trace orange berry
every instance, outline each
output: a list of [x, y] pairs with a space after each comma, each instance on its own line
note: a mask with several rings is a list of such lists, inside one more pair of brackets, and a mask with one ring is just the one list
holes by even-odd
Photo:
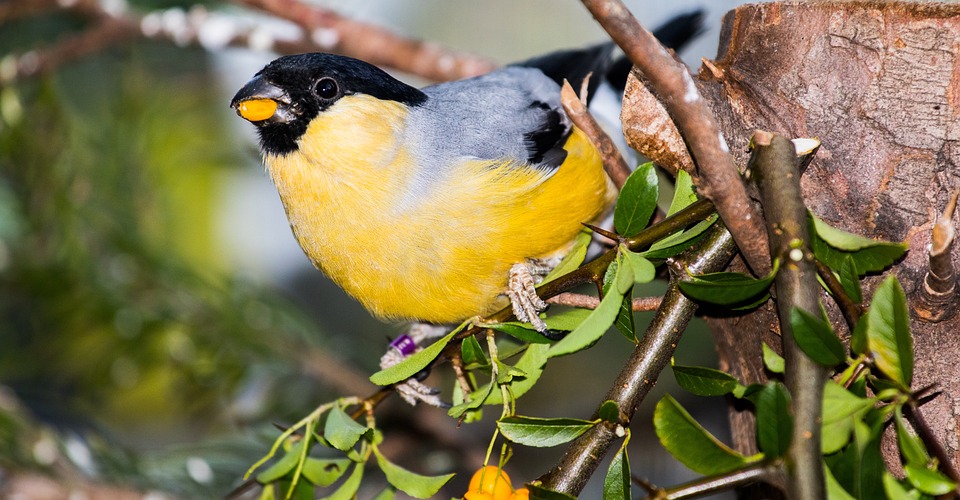
[[496, 500], [492, 493], [480, 492], [472, 490], [463, 495], [463, 500]]
[[265, 120], [273, 116], [277, 109], [277, 102], [271, 99], [261, 98], [263, 99], [252, 99], [240, 102], [237, 108], [239, 115], [252, 122]]
[[479, 492], [491, 494], [494, 500], [509, 500], [513, 492], [509, 476], [502, 470], [495, 466], [487, 466], [478, 470], [472, 477], [469, 485], [468, 492]]
[[515, 490], [509, 500], [529, 500], [530, 493], [528, 489], [524, 487]]

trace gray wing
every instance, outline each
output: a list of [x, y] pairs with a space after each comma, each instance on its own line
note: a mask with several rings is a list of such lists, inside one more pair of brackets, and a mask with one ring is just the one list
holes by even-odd
[[424, 104], [411, 110], [407, 132], [422, 145], [421, 150], [434, 157], [422, 160], [435, 164], [467, 157], [495, 160], [507, 158], [515, 159], [517, 163], [542, 169], [552, 170], [559, 166], [567, 156], [562, 147], [573, 128], [561, 107], [559, 86], [536, 68], [509, 67], [476, 78], [435, 85], [422, 89], [429, 96]]

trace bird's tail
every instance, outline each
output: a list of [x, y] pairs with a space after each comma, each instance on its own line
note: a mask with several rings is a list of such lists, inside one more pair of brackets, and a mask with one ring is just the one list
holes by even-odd
[[[584, 48], [559, 51], [513, 64], [517, 66], [538, 68], [560, 85], [565, 78], [577, 89], [588, 74], [605, 75], [605, 79], [592, 78], [589, 84], [589, 96], [593, 95], [604, 79], [622, 93], [632, 64], [625, 56], [613, 57], [616, 47], [611, 41]], [[703, 10], [696, 10], [673, 18], [654, 30], [653, 34], [668, 48], [679, 50], [692, 40], [702, 31]]]

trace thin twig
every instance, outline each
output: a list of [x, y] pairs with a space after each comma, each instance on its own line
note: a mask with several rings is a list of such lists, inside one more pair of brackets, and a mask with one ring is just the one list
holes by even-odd
[[[596, 309], [600, 302], [599, 297], [588, 295], [569, 292], [564, 292], [548, 299], [547, 302], [551, 304], [587, 309]], [[663, 299], [661, 295], [651, 297], [638, 297], [633, 299], [632, 304], [632, 310], [636, 312], [648, 312], [658, 309]]]
[[923, 416], [920, 408], [917, 404], [917, 400], [920, 396], [914, 396], [904, 408], [907, 416], [912, 422], [914, 428], [931, 453], [939, 462], [939, 469], [949, 477], [957, 486], [955, 491], [960, 494], [960, 474], [954, 466], [949, 454], [935, 435]]
[[738, 487], [759, 482], [775, 483], [779, 481], [782, 474], [781, 463], [760, 463], [720, 475], [707, 477], [665, 489], [659, 489], [654, 493], [650, 494], [647, 498], [659, 500], [678, 500], [703, 496], [708, 494], [731, 490]]
[[714, 202], [721, 217], [733, 235], [748, 264], [755, 273], [764, 276], [770, 269], [770, 253], [761, 216], [747, 195], [747, 190], [709, 107], [701, 96], [687, 68], [667, 51], [652, 34], [643, 28], [620, 0], [581, 0], [611, 37], [643, 74], [674, 120], [690, 151], [698, 172], [691, 172], [697, 180], [699, 192]]
[[852, 332], [862, 314], [862, 307], [851, 298], [833, 272], [830, 268], [818, 260], [815, 260], [816, 269], [818, 275], [826, 285], [831, 295], [836, 302], [848, 325], [850, 331]]

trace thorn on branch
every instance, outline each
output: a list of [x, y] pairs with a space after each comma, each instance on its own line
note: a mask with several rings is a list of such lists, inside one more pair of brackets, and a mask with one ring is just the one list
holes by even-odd
[[951, 196], [943, 213], [932, 228], [931, 239], [928, 252], [929, 260], [929, 266], [923, 282], [923, 286], [919, 288], [918, 296], [913, 305], [914, 311], [920, 319], [929, 322], [939, 322], [949, 319], [955, 315], [957, 294], [956, 289], [956, 276], [952, 261], [953, 246], [955, 237], [955, 228], [952, 220], [960, 191], [955, 191]]

